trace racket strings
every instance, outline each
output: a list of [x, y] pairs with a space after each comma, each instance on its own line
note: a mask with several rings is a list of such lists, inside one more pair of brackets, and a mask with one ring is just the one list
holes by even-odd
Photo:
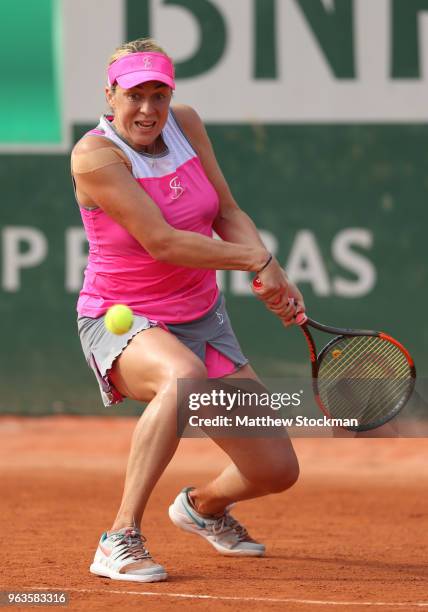
[[[323, 371], [324, 375], [330, 378], [346, 375], [361, 378], [363, 374], [369, 378], [375, 378], [379, 376], [391, 378], [399, 378], [407, 375], [409, 368], [407, 360], [398, 347], [391, 343], [380, 338], [365, 337], [363, 338], [356, 338], [357, 342], [353, 342], [354, 338], [347, 338], [341, 341], [343, 347], [333, 350], [329, 364]], [[335, 351], [339, 350], [339, 354]]]
[[383, 419], [387, 415], [393, 414], [398, 412], [408, 392], [410, 381], [394, 389], [389, 382], [387, 386], [384, 381], [364, 383], [366, 394], [361, 388], [362, 384], [353, 384], [348, 381], [342, 380], [333, 387], [326, 389], [321, 389], [320, 395], [331, 416], [343, 419], [357, 419], [359, 426], [371, 424]]
[[407, 398], [413, 383], [409, 365], [405, 356], [397, 346], [379, 337], [360, 336], [343, 338], [332, 346], [322, 359], [318, 375], [318, 388], [321, 399], [331, 416], [343, 418], [357, 418], [360, 425], [371, 424], [381, 420], [385, 415], [398, 412], [402, 404]]
[[355, 337], [345, 338], [335, 345], [330, 354], [330, 358], [328, 361], [324, 358], [322, 364], [323, 376], [331, 378], [342, 376], [344, 371], [350, 368], [350, 364], [355, 365], [363, 366], [367, 369], [371, 366], [370, 376], [374, 376], [377, 364], [378, 373], [383, 377], [385, 374], [383, 367], [384, 363], [389, 368], [395, 368], [395, 377], [406, 376], [408, 373], [408, 364], [407, 360], [399, 348], [393, 344], [378, 337], [372, 337], [365, 336], [361, 337]]
[[[379, 380], [367, 382], [367, 380], [364, 381], [364, 389], [358, 380], [356, 384], [349, 380], [343, 380], [336, 390], [342, 395], [341, 404], [334, 404], [329, 397], [330, 408], [335, 411], [340, 412], [341, 418], [361, 418], [362, 414], [366, 417], [370, 417], [371, 420], [375, 420], [383, 414], [389, 413], [388, 410], [394, 410], [397, 403], [396, 399], [403, 396], [408, 387], [408, 381], [402, 379], [398, 381], [385, 381]], [[355, 414], [356, 405], [360, 408], [359, 415]], [[347, 400], [344, 405], [343, 400]], [[372, 402], [370, 406], [369, 400]]]
[[324, 401], [328, 406], [328, 412], [333, 418], [350, 419], [357, 419], [357, 427], [361, 429], [369, 424], [372, 428], [379, 425], [398, 413], [401, 408], [404, 404], [411, 388], [409, 383], [400, 388], [392, 389], [390, 385], [387, 389], [385, 384], [369, 385], [369, 390], [366, 396], [362, 397], [360, 385], [356, 389], [356, 385], [345, 384], [343, 381], [333, 389], [329, 389], [328, 394], [322, 393]]

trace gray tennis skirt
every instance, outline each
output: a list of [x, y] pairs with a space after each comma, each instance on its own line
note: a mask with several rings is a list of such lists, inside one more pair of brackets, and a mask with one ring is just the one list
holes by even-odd
[[215, 378], [227, 375], [248, 363], [248, 359], [244, 356], [233, 330], [226, 310], [224, 297], [221, 293], [216, 302], [207, 314], [196, 320], [187, 323], [177, 324], [162, 324], [139, 315], [134, 315], [133, 325], [129, 331], [122, 335], [114, 335], [107, 330], [104, 324], [105, 315], [95, 318], [78, 316], [77, 322], [79, 335], [86, 361], [93, 371], [98, 381], [103, 402], [105, 406], [117, 404], [123, 401], [123, 397], [110, 381], [108, 374], [114, 362], [127, 346], [135, 335], [152, 327], [158, 327], [166, 328], [206, 364], [209, 378]]

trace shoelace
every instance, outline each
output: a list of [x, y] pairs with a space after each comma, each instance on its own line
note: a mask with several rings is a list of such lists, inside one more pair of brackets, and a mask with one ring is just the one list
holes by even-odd
[[245, 527], [239, 523], [239, 521], [234, 518], [226, 511], [222, 516], [218, 518], [212, 526], [213, 535], [217, 535], [225, 531], [234, 531], [236, 534], [239, 542], [248, 541], [253, 541]]
[[124, 559], [131, 558], [136, 561], [152, 558], [150, 554], [145, 547], [146, 538], [137, 530], [133, 529], [129, 529], [122, 533], [114, 534], [114, 540], [116, 544], [118, 553], [114, 559]]

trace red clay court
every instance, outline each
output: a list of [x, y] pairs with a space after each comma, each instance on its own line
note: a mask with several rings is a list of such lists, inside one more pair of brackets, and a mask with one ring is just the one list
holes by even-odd
[[166, 566], [170, 576], [168, 582], [147, 584], [127, 583], [92, 576], [88, 570], [100, 533], [109, 526], [118, 505], [134, 418], [57, 417], [37, 418], [0, 417], [1, 444], [0, 457], [4, 559], [1, 590], [66, 590], [71, 598], [66, 610], [130, 610], [138, 607], [152, 611], [179, 610], [282, 610], [301, 612], [309, 610], [407, 610], [428, 608], [427, 517], [428, 488], [427, 445], [426, 439], [295, 439], [302, 472], [300, 481], [290, 492], [239, 504], [234, 513], [268, 549], [266, 558], [241, 559], [221, 557], [203, 539], [179, 531], [170, 523], [166, 509], [182, 486], [197, 484], [216, 474], [227, 459], [209, 439], [183, 440], [174, 459], [154, 491], [142, 526], [154, 558]]

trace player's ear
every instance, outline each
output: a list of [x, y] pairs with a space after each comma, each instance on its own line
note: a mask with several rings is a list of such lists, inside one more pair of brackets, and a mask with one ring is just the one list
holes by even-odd
[[114, 107], [115, 89], [115, 87], [106, 86], [105, 89], [105, 94], [106, 100], [109, 106], [113, 111]]

